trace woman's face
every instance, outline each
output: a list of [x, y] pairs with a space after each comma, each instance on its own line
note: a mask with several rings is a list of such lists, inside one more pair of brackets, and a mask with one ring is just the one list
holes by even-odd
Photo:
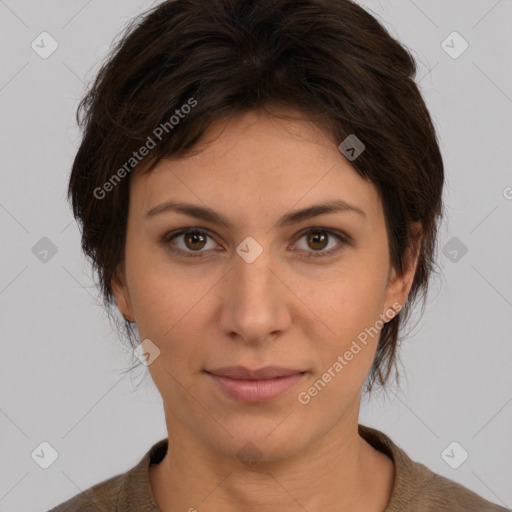
[[[149, 355], [149, 371], [164, 400], [168, 430], [229, 457], [241, 457], [249, 441], [262, 460], [274, 460], [303, 450], [331, 432], [340, 432], [357, 422], [361, 390], [373, 361], [382, 324], [405, 302], [413, 272], [399, 277], [390, 267], [384, 212], [375, 186], [358, 175], [330, 138], [309, 121], [286, 121], [261, 113], [251, 112], [210, 127], [204, 151], [184, 159], [162, 161], [150, 174], [132, 176], [123, 283], [114, 287], [119, 310], [136, 323]], [[233, 395], [222, 386], [234, 380], [214, 378], [209, 372], [238, 365], [251, 370], [277, 365], [296, 375], [272, 383], [235, 382]], [[336, 201], [351, 205], [330, 213], [290, 216], [293, 212]], [[161, 206], [173, 201], [216, 213], [200, 219]], [[231, 227], [215, 220], [222, 217]]]

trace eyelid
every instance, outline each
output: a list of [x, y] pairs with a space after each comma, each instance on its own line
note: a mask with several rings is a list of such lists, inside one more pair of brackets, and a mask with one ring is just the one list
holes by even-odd
[[303, 259], [307, 259], [319, 257], [326, 257], [333, 256], [337, 254], [350, 242], [351, 238], [347, 235], [339, 230], [320, 226], [313, 226], [304, 229], [297, 234], [294, 244], [304, 236], [311, 232], [315, 232], [315, 231], [327, 233], [329, 237], [336, 237], [339, 241], [338, 245], [342, 246], [323, 251], [315, 251], [311, 250], [307, 251], [308, 255], [299, 257]]
[[176, 238], [191, 232], [193, 233], [197, 233], [206, 235], [217, 243], [215, 237], [209, 229], [205, 228], [193, 227], [184, 228], [173, 231], [167, 233], [163, 236], [162, 241], [167, 248], [173, 253], [187, 257], [205, 257], [201, 255], [208, 251], [185, 251], [179, 248], [175, 247], [171, 247], [171, 242]]
[[[327, 233], [331, 237], [336, 237], [341, 245], [341, 247], [335, 248], [325, 251], [304, 250], [310, 255], [297, 257], [307, 259], [318, 257], [327, 257], [339, 253], [345, 246], [351, 242], [351, 237], [345, 233], [335, 229], [319, 226], [312, 226], [302, 230], [296, 235], [292, 246], [296, 244], [301, 238], [311, 232], [319, 231]], [[174, 247], [170, 248], [170, 242], [176, 238], [191, 232], [205, 235], [213, 240], [217, 243], [214, 234], [207, 228], [193, 227], [183, 228], [166, 233], [162, 238], [162, 242], [168, 247], [171, 252], [187, 257], [206, 257], [202, 255], [211, 251], [185, 251], [179, 248]], [[303, 251], [299, 249], [298, 251]]]

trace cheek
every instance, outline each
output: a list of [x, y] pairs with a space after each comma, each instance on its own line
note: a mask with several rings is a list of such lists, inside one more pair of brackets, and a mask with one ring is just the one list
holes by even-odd
[[[322, 304], [322, 317], [333, 332], [328, 335], [314, 337], [318, 342], [314, 351], [317, 362], [314, 373], [309, 380], [299, 391], [298, 402], [306, 407], [305, 411], [323, 416], [328, 423], [336, 421], [350, 410], [359, 398], [361, 389], [373, 363], [381, 330], [375, 327], [381, 311], [375, 292], [370, 285], [364, 286], [362, 280], [347, 279], [343, 286], [338, 286], [328, 294], [331, 300]], [[318, 326], [318, 333], [326, 331]]]
[[164, 275], [157, 272], [147, 271], [142, 275], [135, 277], [132, 283], [130, 295], [134, 312], [141, 335], [163, 342], [180, 336], [182, 332], [189, 332], [189, 338], [192, 334], [191, 326], [195, 325], [198, 316], [204, 307], [201, 300], [209, 286], [205, 281], [190, 280], [177, 273]]
[[[315, 348], [321, 359], [321, 367], [317, 372], [322, 375], [329, 370], [337, 376], [331, 380], [338, 383], [329, 386], [338, 389], [337, 393], [363, 383], [373, 362], [382, 326], [380, 318], [386, 294], [386, 268], [374, 260], [359, 258], [357, 262], [347, 268], [319, 286], [309, 295], [312, 299], [315, 309], [324, 323], [330, 327], [328, 331], [322, 328], [323, 337], [315, 336], [316, 339], [323, 339], [323, 343]], [[330, 376], [326, 375], [324, 380], [329, 380]], [[343, 361], [337, 360], [340, 355]], [[321, 332], [318, 326], [317, 333]]]
[[386, 296], [387, 268], [382, 262], [376, 261], [368, 255], [348, 261], [341, 272], [334, 273], [319, 286], [315, 289], [311, 289], [311, 294], [318, 297], [317, 306], [322, 315], [325, 315], [326, 321], [331, 327], [333, 331], [345, 339], [356, 336], [362, 330], [375, 324], [383, 310]]
[[194, 301], [195, 293], [190, 282], [185, 283], [183, 273], [178, 272], [163, 260], [160, 249], [143, 241], [137, 242], [135, 238], [127, 241], [126, 260], [126, 272], [131, 304], [141, 338], [148, 338], [154, 340], [159, 345], [167, 336], [172, 335], [174, 329], [179, 327], [187, 313], [191, 309], [190, 302]]

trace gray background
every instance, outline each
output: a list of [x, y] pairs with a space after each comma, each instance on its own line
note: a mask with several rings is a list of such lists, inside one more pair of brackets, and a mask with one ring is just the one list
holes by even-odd
[[[154, 442], [167, 436], [161, 399], [148, 374], [141, 371], [123, 374], [131, 362], [103, 313], [88, 265], [80, 252], [79, 232], [64, 197], [68, 175], [79, 140], [74, 118], [77, 102], [120, 28], [130, 19], [155, 3], [138, 0], [26, 1], [0, 0], [2, 64], [0, 80], [1, 180], [0, 213], [2, 243], [0, 285], [0, 310], [2, 335], [0, 425], [0, 511], [44, 511], [100, 481], [133, 467]], [[386, 27], [411, 49], [419, 64], [418, 80], [438, 130], [447, 173], [446, 200], [448, 216], [442, 227], [439, 256], [442, 275], [434, 281], [426, 313], [402, 348], [402, 361], [407, 373], [400, 390], [393, 390], [363, 405], [361, 422], [383, 430], [414, 459], [495, 502], [512, 508], [512, 374], [510, 370], [512, 351], [512, 257], [512, 176], [510, 172], [512, 130], [511, 1], [402, 0], [360, 2], [383, 20]], [[60, 47], [45, 60], [30, 47], [43, 30], [51, 34]], [[442, 41], [455, 30], [470, 44], [468, 50], [454, 59], [442, 48]], [[42, 469], [30, 455], [45, 440], [60, 454], [48, 469]], [[468, 459], [455, 470], [440, 455], [455, 440], [469, 453]], [[32, 249], [45, 236], [58, 250], [41, 262]], [[450, 455], [453, 462], [461, 459], [458, 446]], [[457, 51], [461, 41], [448, 42]]]

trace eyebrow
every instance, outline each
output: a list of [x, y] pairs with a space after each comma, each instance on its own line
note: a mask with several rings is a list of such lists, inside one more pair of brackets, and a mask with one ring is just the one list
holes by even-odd
[[[157, 215], [169, 212], [176, 212], [216, 224], [221, 225], [233, 231], [234, 227], [228, 219], [218, 212], [210, 208], [188, 203], [171, 201], [167, 201], [148, 210], [146, 214], [146, 218], [151, 218]], [[309, 206], [303, 209], [293, 211], [282, 216], [277, 223], [278, 227], [285, 227], [320, 215], [339, 212], [352, 212], [366, 218], [365, 212], [359, 208], [346, 202], [346, 201], [339, 199], [334, 201], [324, 202]]]

